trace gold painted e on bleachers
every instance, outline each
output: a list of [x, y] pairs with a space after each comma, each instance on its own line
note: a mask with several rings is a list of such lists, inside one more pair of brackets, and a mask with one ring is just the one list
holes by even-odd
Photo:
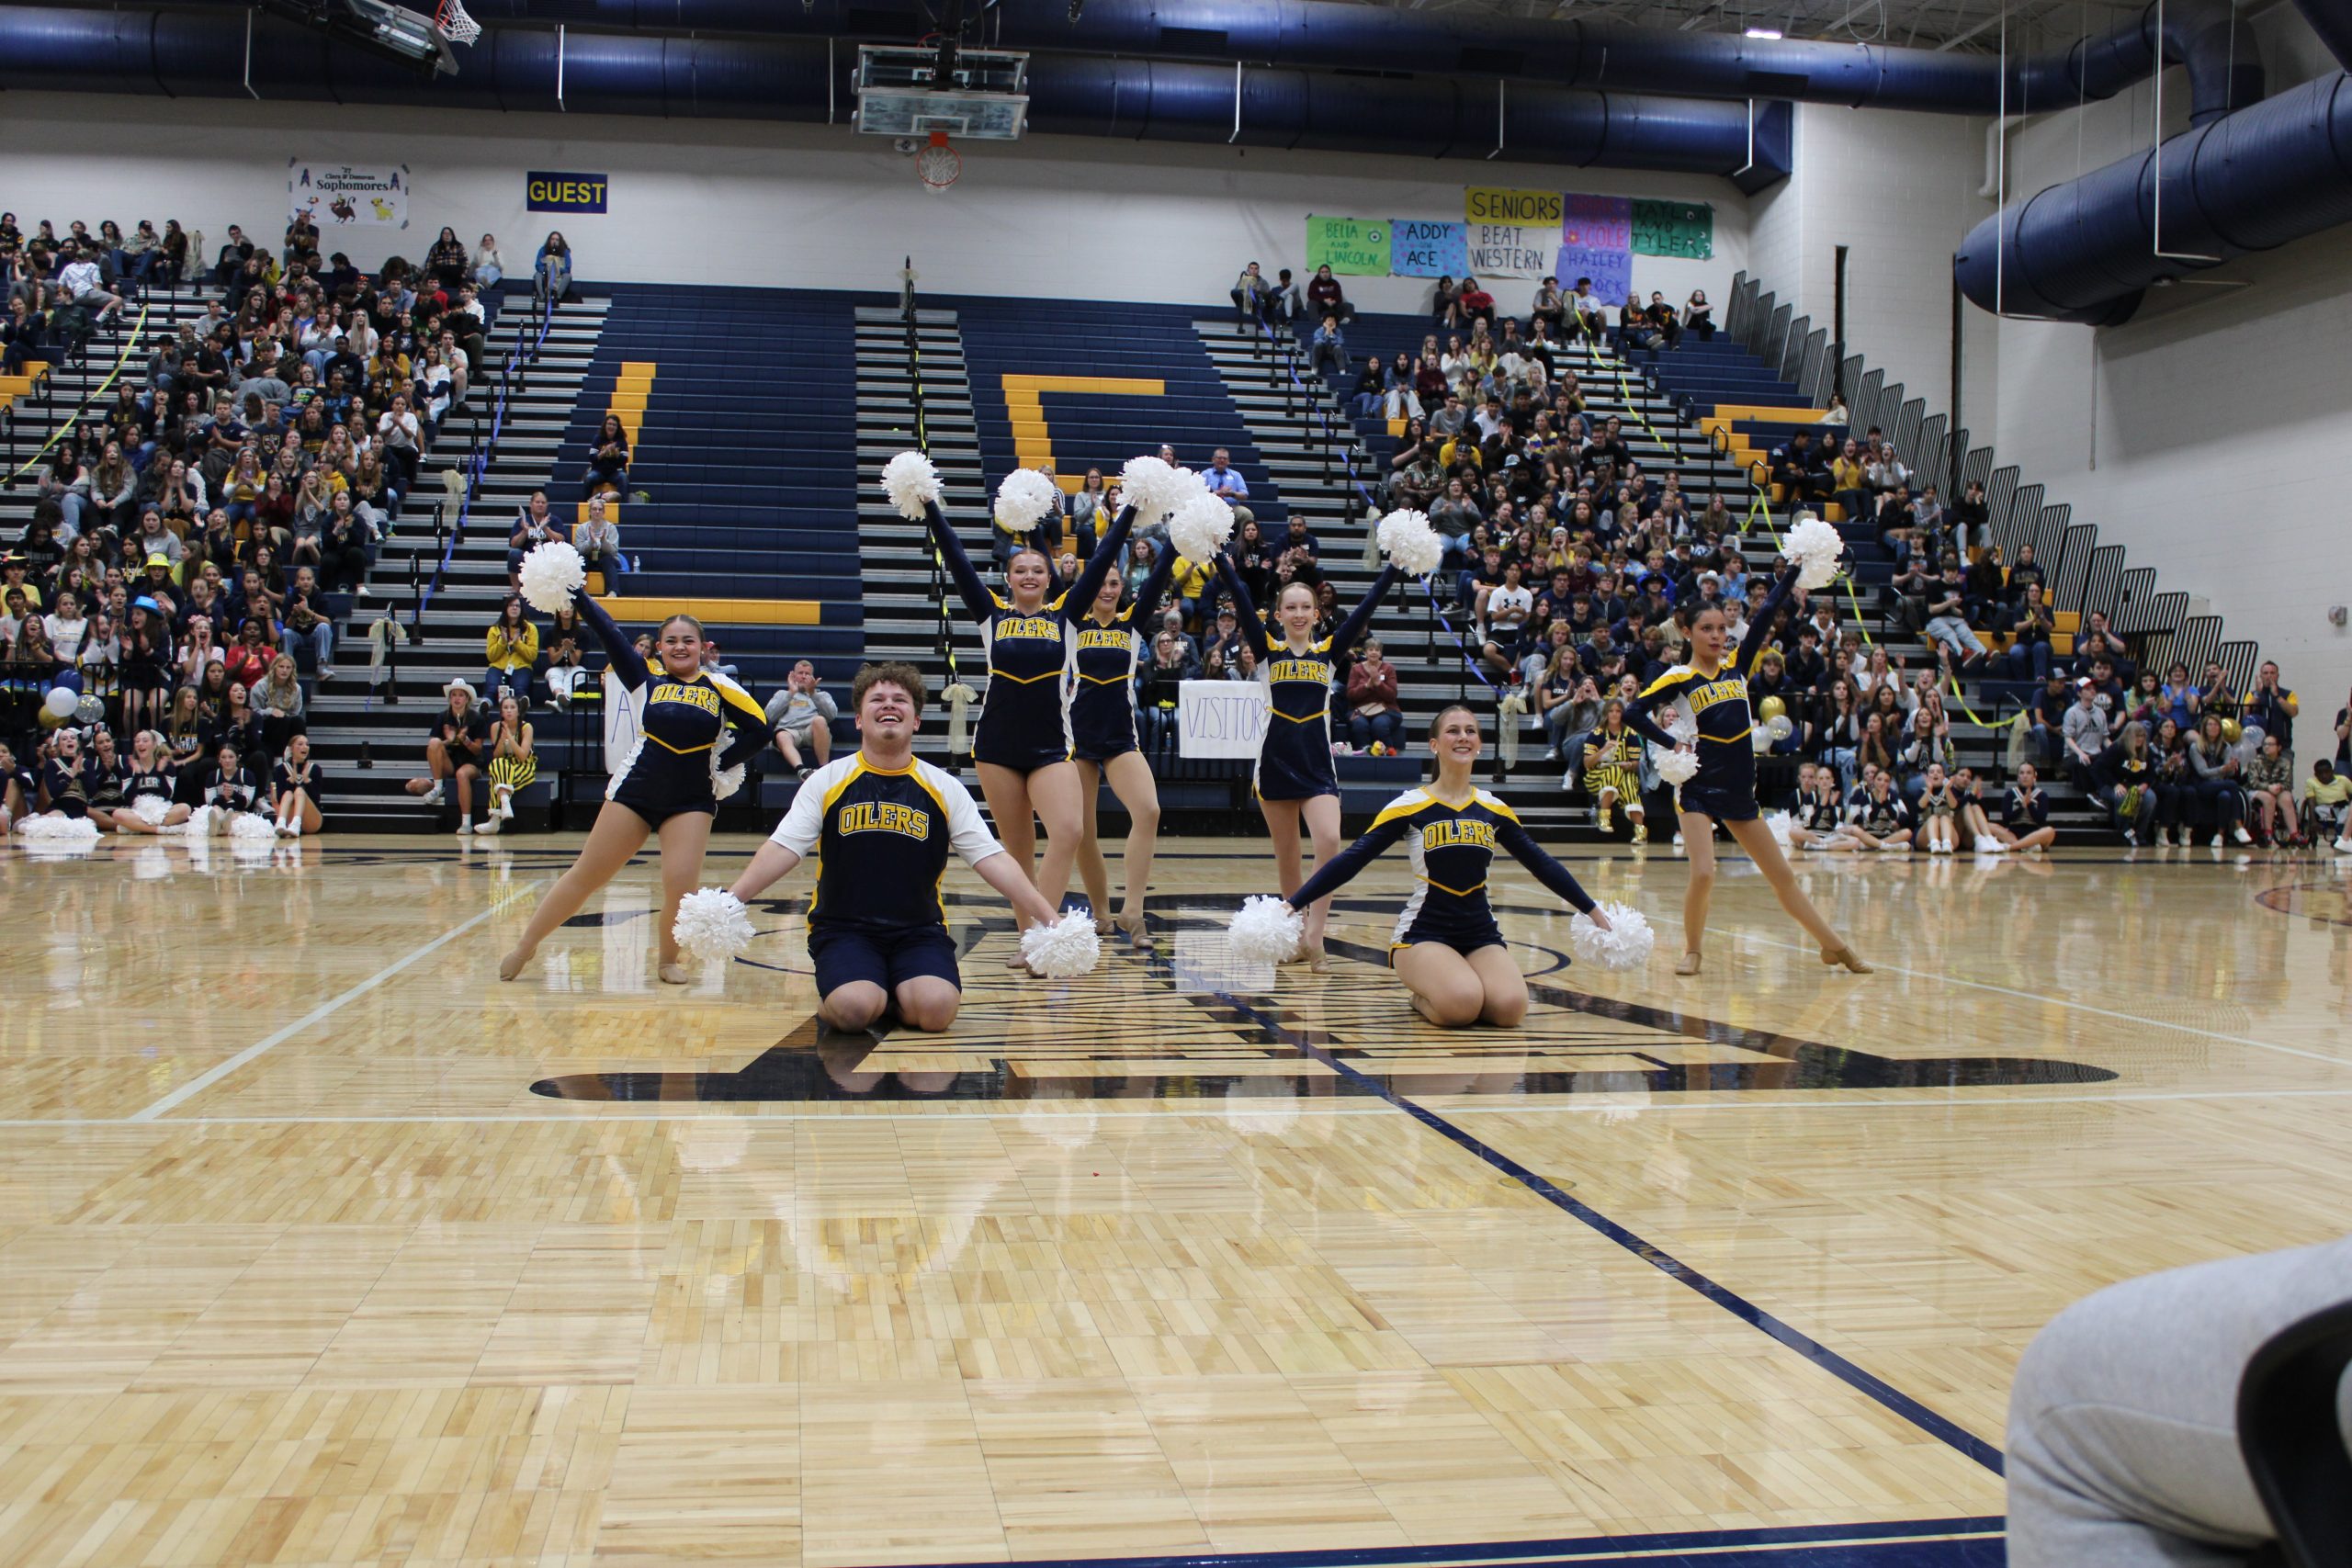
[[[1019, 464], [1024, 468], [1036, 468], [1054, 463], [1050, 437], [1041, 398], [1046, 393], [1091, 393], [1106, 396], [1164, 397], [1165, 380], [1156, 378], [1005, 374], [1001, 380]], [[1066, 492], [1076, 493], [1083, 484], [1084, 474], [1056, 472], [1057, 482]]]

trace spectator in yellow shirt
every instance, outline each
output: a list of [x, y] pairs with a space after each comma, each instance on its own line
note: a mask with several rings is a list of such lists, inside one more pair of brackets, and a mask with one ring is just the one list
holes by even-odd
[[539, 631], [526, 615], [520, 596], [510, 595], [504, 602], [498, 618], [486, 633], [486, 701], [494, 706], [502, 690], [513, 693], [521, 707], [527, 709], [531, 675], [539, 653]]
[[2313, 840], [2332, 836], [2336, 852], [2352, 854], [2352, 778], [2335, 772], [2331, 761], [2324, 758], [2313, 761], [2312, 775], [2307, 779], [2302, 791], [2308, 812], [2307, 832]]
[[1843, 507], [1847, 520], [1859, 520], [1862, 515], [1868, 479], [1858, 443], [1849, 437], [1830, 464], [1833, 498]]

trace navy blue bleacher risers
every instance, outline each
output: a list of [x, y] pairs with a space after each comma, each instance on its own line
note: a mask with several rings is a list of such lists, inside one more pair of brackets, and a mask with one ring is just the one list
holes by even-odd
[[604, 333], [559, 457], [550, 498], [560, 516], [574, 516], [589, 448], [624, 363], [650, 363], [657, 367], [633, 448], [627, 491], [649, 492], [646, 502], [625, 499], [618, 512], [624, 551], [643, 564], [607, 591], [666, 603], [705, 600], [814, 600], [821, 605], [820, 626], [729, 625], [722, 615], [710, 629], [745, 682], [763, 698], [775, 692], [796, 658], [811, 657], [828, 684], [846, 683], [864, 652], [854, 451], [844, 432], [855, 398], [854, 311], [860, 296], [808, 290], [613, 285]]
[[1192, 325], [1200, 308], [1005, 299], [925, 299], [924, 307], [956, 311], [971, 382], [984, 469], [990, 488], [1016, 465], [1015, 441], [1004, 390], [1004, 376], [1159, 379], [1165, 389], [1159, 397], [1095, 390], [1043, 391], [1042, 398], [1057, 475], [1069, 479], [1099, 466], [1112, 483], [1129, 457], [1155, 453], [1162, 441], [1174, 444], [1181, 464], [1204, 469], [1216, 447], [1225, 446], [1250, 488], [1249, 508], [1261, 523], [1280, 526], [1289, 514], [1240, 415]]

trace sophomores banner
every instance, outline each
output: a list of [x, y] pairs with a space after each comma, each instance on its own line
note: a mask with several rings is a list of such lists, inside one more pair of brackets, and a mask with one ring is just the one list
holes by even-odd
[[289, 209], [291, 216], [308, 216], [323, 233], [340, 228], [377, 228], [405, 229], [409, 223], [410, 173], [406, 165], [382, 166], [307, 163], [299, 159], [289, 160]]

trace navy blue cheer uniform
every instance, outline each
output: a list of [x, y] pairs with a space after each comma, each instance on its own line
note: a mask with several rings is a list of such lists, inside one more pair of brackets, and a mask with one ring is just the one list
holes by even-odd
[[1221, 553], [1216, 563], [1220, 577], [1236, 604], [1239, 629], [1259, 660], [1258, 677], [1270, 687], [1270, 715], [1252, 784], [1261, 800], [1299, 800], [1339, 794], [1331, 751], [1330, 697], [1336, 668], [1332, 650], [1348, 649], [1363, 633], [1375, 607], [1400, 575], [1393, 564], [1384, 568], [1363, 600], [1330, 636], [1314, 641], [1304, 654], [1293, 654], [1286, 642], [1273, 643], [1230, 558]]
[[1794, 586], [1799, 566], [1791, 562], [1777, 578], [1734, 654], [1712, 679], [1687, 663], [1675, 665], [1653, 681], [1626, 709], [1626, 726], [1657, 746], [1671, 750], [1679, 741], [1648, 716], [1657, 708], [1672, 708], [1696, 733], [1697, 773], [1677, 790], [1678, 808], [1727, 822], [1758, 819], [1752, 716], [1747, 681], [1769, 647], [1773, 625]]
[[916, 759], [899, 770], [877, 769], [857, 751], [826, 764], [803, 782], [771, 840], [801, 857], [818, 857], [817, 877], [808, 909], [808, 944], [820, 996], [863, 979], [893, 993], [901, 981], [933, 975], [961, 987], [955, 946], [946, 928], [940, 887], [951, 851], [974, 866], [1001, 851], [966, 787], [953, 774]]
[[975, 760], [1024, 773], [1071, 759], [1075, 749], [1070, 710], [1078, 635], [1071, 623], [1089, 607], [1117, 555], [1116, 548], [1097, 547], [1071, 589], [1046, 603], [1035, 615], [1021, 615], [1008, 600], [990, 590], [972, 565], [963, 545], [936, 503], [926, 503], [927, 519], [934, 544], [987, 645], [989, 682], [974, 740]]
[[716, 774], [757, 752], [767, 741], [769, 732], [763, 710], [735, 682], [704, 671], [681, 681], [657, 663], [650, 665], [604, 608], [582, 589], [575, 592], [575, 604], [606, 650], [613, 671], [637, 712], [639, 741], [612, 774], [605, 798], [626, 807], [657, 829], [670, 818], [690, 812], [716, 814]]
[[72, 819], [80, 819], [87, 816], [91, 791], [96, 777], [94, 761], [88, 758], [78, 758], [71, 768], [54, 760], [42, 764], [41, 783], [49, 796], [49, 809]]
[[1580, 911], [1591, 911], [1595, 903], [1567, 870], [1532, 840], [1510, 807], [1490, 792], [1475, 788], [1468, 801], [1453, 806], [1423, 786], [1407, 792], [1381, 810], [1371, 828], [1351, 846], [1320, 867], [1287, 902], [1301, 911], [1345, 884], [1401, 839], [1408, 842], [1410, 865], [1418, 884], [1398, 918], [1391, 939], [1391, 953], [1421, 942], [1438, 942], [1464, 954], [1504, 943], [1488, 901], [1486, 886], [1496, 850], [1510, 853], [1548, 889]]
[[[1106, 626], [1091, 615], [1090, 599], [1078, 618], [1075, 665], [1077, 685], [1070, 710], [1076, 758], [1098, 763], [1139, 749], [1136, 722], [1136, 678], [1148, 635], [1137, 624], [1153, 612], [1172, 574], [1178, 558], [1174, 545], [1162, 542], [1155, 562]], [[1114, 523], [1096, 551], [1116, 559], [1125, 544], [1133, 512], [1129, 508]]]
[[160, 761], [154, 765], [154, 771], [141, 772], [134, 760], [126, 759], [118, 765], [122, 781], [122, 797], [126, 803], [134, 805], [141, 796], [152, 795], [170, 800], [175, 793], [175, 770]]

